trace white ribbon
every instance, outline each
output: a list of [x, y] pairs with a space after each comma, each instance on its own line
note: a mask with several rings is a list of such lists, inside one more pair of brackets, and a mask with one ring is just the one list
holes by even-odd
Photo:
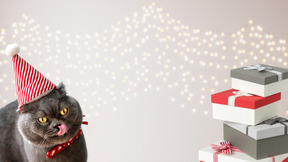
[[242, 91], [232, 91], [234, 92], [232, 93], [236, 95], [229, 96], [228, 99], [228, 105], [231, 106], [235, 106], [235, 101], [237, 97], [244, 96], [254, 96], [246, 92]]
[[272, 70], [272, 67], [263, 67], [263, 66], [259, 64], [255, 64], [253, 65], [244, 67], [244, 70], [258, 70], [259, 72], [266, 71], [271, 72], [277, 74], [278, 78], [278, 81], [283, 80], [283, 73], [278, 71]]

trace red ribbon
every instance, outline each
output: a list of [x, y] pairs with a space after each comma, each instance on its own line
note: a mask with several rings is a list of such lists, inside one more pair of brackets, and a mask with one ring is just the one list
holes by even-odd
[[[231, 145], [232, 144], [228, 141], [223, 141], [225, 142], [220, 142], [220, 146], [213, 144], [210, 145], [212, 148], [213, 149], [216, 151], [213, 155], [213, 162], [218, 162], [218, 155], [222, 153], [227, 154], [225, 155], [230, 155], [234, 152], [233, 151], [237, 152], [244, 153], [244, 152]], [[276, 157], [272, 156], [268, 158], [272, 158], [272, 162], [275, 162], [275, 158]]]
[[218, 155], [222, 153], [227, 154], [225, 155], [230, 155], [234, 152], [232, 151], [244, 153], [235, 147], [234, 146], [233, 147], [229, 141], [224, 141], [226, 142], [220, 142], [220, 146], [213, 144], [211, 144], [212, 149], [216, 151], [213, 155], [213, 162], [218, 162]]
[[[62, 151], [67, 147], [73, 142], [81, 135], [82, 131], [81, 127], [78, 132], [72, 139], [65, 143], [59, 144], [54, 147], [47, 152], [46, 156], [49, 158], [51, 158], [56, 155]], [[82, 121], [82, 124], [88, 125], [88, 122], [86, 121]], [[82, 116], [85, 117], [85, 115]]]
[[[275, 157], [273, 156], [268, 158], [272, 158], [272, 162], [275, 162]], [[284, 162], [284, 161], [283, 160], [283, 162]]]
[[[82, 124], [87, 125], [88, 125], [88, 121], [82, 121]], [[83, 117], [86, 117], [86, 115], [83, 115]]]
[[77, 134], [72, 139], [65, 143], [56, 145], [56, 146], [49, 150], [46, 155], [49, 159], [56, 155], [62, 151], [67, 147], [73, 142], [80, 136], [82, 131], [81, 128], [80, 128]]

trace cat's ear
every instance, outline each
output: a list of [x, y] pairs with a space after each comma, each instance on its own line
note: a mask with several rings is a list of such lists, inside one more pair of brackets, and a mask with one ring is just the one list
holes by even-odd
[[21, 113], [25, 113], [29, 112], [33, 110], [33, 106], [31, 106], [31, 103], [30, 103], [23, 105], [21, 108]]
[[63, 82], [62, 82], [56, 87], [58, 92], [59, 92], [61, 96], [65, 96], [67, 93], [65, 88], [65, 84], [64, 86]]

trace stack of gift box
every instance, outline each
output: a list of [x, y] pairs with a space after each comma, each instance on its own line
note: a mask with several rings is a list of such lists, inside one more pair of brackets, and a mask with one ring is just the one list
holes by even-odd
[[231, 77], [232, 89], [227, 90], [219, 93], [212, 94], [211, 98], [213, 110], [213, 118], [223, 120], [223, 140], [217, 142], [199, 151], [199, 158], [200, 162], [288, 162], [288, 120], [277, 116], [280, 107], [281, 93], [288, 90], [288, 69], [260, 64], [256, 64], [249, 66], [243, 67], [231, 70]]

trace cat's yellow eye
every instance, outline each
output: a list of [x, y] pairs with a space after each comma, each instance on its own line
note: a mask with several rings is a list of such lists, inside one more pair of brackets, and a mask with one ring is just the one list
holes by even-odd
[[38, 121], [41, 123], [46, 123], [47, 122], [47, 118], [45, 117], [42, 117], [38, 118]]
[[66, 115], [68, 112], [68, 110], [69, 109], [65, 108], [61, 110], [60, 113], [62, 116]]

